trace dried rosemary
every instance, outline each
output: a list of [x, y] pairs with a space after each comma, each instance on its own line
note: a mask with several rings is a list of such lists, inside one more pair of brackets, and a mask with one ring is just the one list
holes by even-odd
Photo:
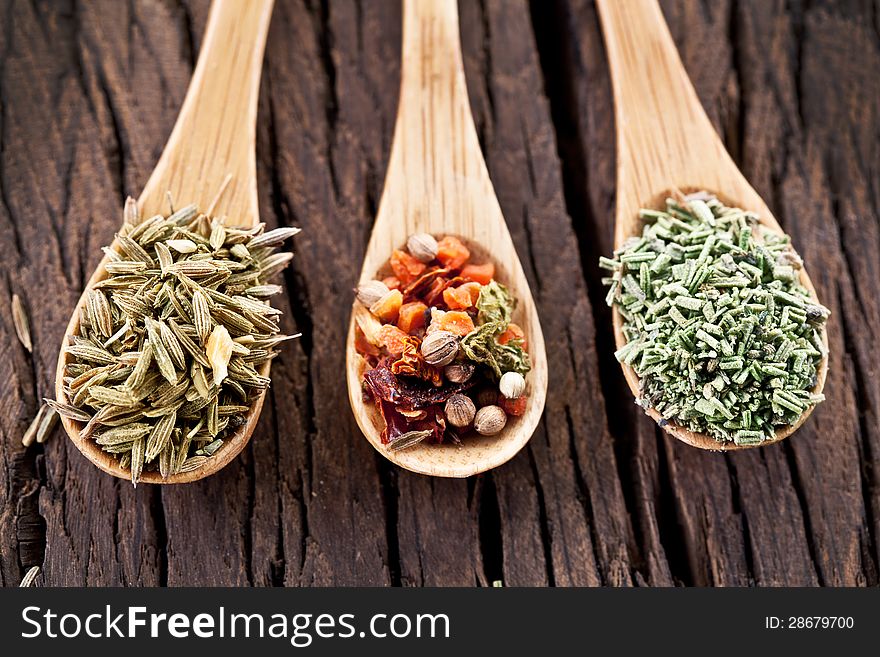
[[616, 306], [624, 319], [625, 346], [615, 353], [618, 360], [633, 367], [640, 378], [641, 396], [636, 402], [645, 408], [655, 408], [666, 421], [737, 444], [754, 444], [772, 438], [777, 428], [794, 423], [810, 407], [825, 398], [815, 393], [818, 365], [826, 353], [822, 330], [830, 311], [813, 301], [799, 281], [800, 260], [787, 238], [760, 227], [756, 214], [725, 206], [715, 198], [702, 192], [678, 200], [667, 198], [665, 211], [643, 209], [639, 215], [647, 222], [641, 237], [632, 238], [610, 258], [600, 258], [600, 265], [613, 273], [602, 281], [609, 287], [607, 303]]
[[281, 228], [266, 232], [264, 223], [249, 229], [233, 228], [200, 212], [192, 205], [141, 221], [135, 203], [129, 198], [124, 211], [125, 222], [113, 248], [105, 247], [107, 277], [94, 286], [80, 310], [80, 334], [70, 337], [64, 381], [65, 399], [46, 402], [62, 416], [85, 423], [80, 436], [94, 440], [106, 452], [117, 456], [121, 467], [129, 469], [135, 484], [144, 470], [158, 470], [164, 477], [198, 468], [220, 448], [225, 437], [244, 422], [251, 400], [271, 383], [257, 369], [277, 354], [276, 345], [291, 337], [279, 334], [278, 311], [267, 300], [282, 289], [267, 282], [292, 259], [292, 252], [275, 252], [278, 246], [299, 231], [295, 228]]

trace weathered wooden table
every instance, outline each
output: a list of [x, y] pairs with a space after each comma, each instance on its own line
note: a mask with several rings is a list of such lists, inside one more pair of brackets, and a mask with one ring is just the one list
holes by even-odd
[[[208, 2], [6, 1], [0, 11], [0, 314], [0, 582], [15, 586], [29, 566], [43, 564], [37, 585], [486, 585], [500, 579], [505, 585], [877, 585], [880, 523], [880, 392], [875, 341], [880, 327], [880, 11], [877, 1], [820, 2], [667, 0], [663, 8], [701, 99], [733, 155], [806, 257], [823, 301], [831, 308], [832, 365], [825, 402], [795, 438], [774, 447], [727, 455], [700, 452], [665, 437], [635, 408], [612, 355], [612, 337], [596, 259], [611, 249], [615, 159], [610, 85], [596, 12], [589, 0], [461, 2], [462, 39], [470, 96], [493, 183], [542, 312], [551, 376], [545, 417], [527, 450], [493, 473], [463, 481], [428, 479], [393, 468], [362, 439], [350, 414], [343, 377], [344, 345], [350, 297], [382, 188], [396, 106], [400, 55], [400, 7], [397, 2], [277, 0], [267, 49], [260, 104], [258, 146], [261, 212], [265, 222], [302, 226], [292, 268], [286, 275], [285, 330], [304, 333], [275, 363], [271, 393], [254, 440], [241, 457], [212, 479], [184, 487], [138, 487], [99, 473], [58, 430], [51, 442], [25, 450], [19, 440], [41, 397], [50, 395], [62, 330], [85, 280], [120, 222], [123, 196], [137, 195], [165, 143], [185, 92], [205, 23]], [[10, 294], [22, 295], [30, 312], [35, 347], [31, 358], [17, 342], [10, 317]]]

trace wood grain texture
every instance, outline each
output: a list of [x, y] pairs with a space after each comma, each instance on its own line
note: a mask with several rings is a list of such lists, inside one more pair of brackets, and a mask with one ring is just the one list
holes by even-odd
[[[488, 171], [538, 307], [545, 335], [550, 379], [545, 416], [525, 451], [494, 472], [467, 480], [432, 480], [392, 467], [360, 437], [341, 377], [351, 289], [357, 280], [388, 166], [400, 73], [401, 10], [396, 2], [277, 0], [266, 50], [256, 136], [260, 215], [271, 225], [301, 225], [293, 267], [285, 276], [284, 330], [304, 332], [273, 365], [273, 384], [252, 442], [228, 467], [203, 482], [181, 487], [132, 487], [99, 472], [59, 433], [42, 447], [21, 448], [20, 435], [52, 385], [57, 346], [78, 294], [118, 225], [120, 201], [139, 191], [162, 151], [183, 102], [207, 18], [208, 2], [8, 2], [0, 6], [0, 265], [0, 583], [15, 586], [30, 565], [44, 564], [38, 585], [358, 584], [657, 585], [876, 585], [880, 523], [880, 388], [876, 352], [880, 312], [880, 108], [865, 99], [880, 97], [877, 2], [663, 1], [663, 12], [703, 107], [735, 161], [804, 255], [821, 298], [833, 311], [828, 335], [835, 359], [825, 390], [829, 397], [791, 441], [747, 453], [705, 454], [661, 435], [636, 407], [610, 350], [615, 342], [595, 260], [612, 249], [615, 181], [614, 124], [608, 68], [596, 11], [591, 0], [461, 2], [461, 38], [468, 93]], [[12, 292], [20, 294], [31, 316], [34, 357], [19, 346], [7, 310]]]

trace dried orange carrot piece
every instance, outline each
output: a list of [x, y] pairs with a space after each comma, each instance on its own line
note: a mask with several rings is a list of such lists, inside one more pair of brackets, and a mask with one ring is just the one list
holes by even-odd
[[468, 264], [461, 269], [461, 276], [466, 279], [486, 286], [494, 278], [495, 272], [495, 268], [493, 263], [487, 263], [482, 265]]
[[399, 279], [395, 276], [390, 276], [383, 279], [382, 281], [390, 290], [399, 289], [401, 288], [401, 283]]
[[395, 323], [402, 304], [403, 296], [399, 290], [390, 290], [388, 293], [370, 307], [370, 312], [384, 323]]
[[506, 344], [512, 340], [519, 340], [521, 345], [524, 350], [528, 351], [528, 342], [521, 327], [514, 323], [510, 323], [507, 329], [495, 340], [500, 344]]
[[482, 286], [479, 283], [471, 282], [454, 287], [449, 287], [443, 291], [443, 299], [448, 308], [452, 310], [457, 309], [466, 309], [475, 306], [480, 294], [480, 290]]
[[471, 302], [471, 306], [475, 306], [479, 298], [482, 285], [477, 282], [471, 282], [461, 285], [458, 289], [465, 290], [470, 294]]
[[451, 287], [443, 290], [443, 300], [447, 307], [451, 310], [465, 309], [471, 307], [473, 303], [470, 292], [462, 286], [455, 288]]
[[427, 306], [423, 303], [419, 301], [414, 301], [402, 305], [400, 309], [397, 325], [404, 333], [410, 334], [419, 329], [424, 327], [426, 322], [425, 313]]
[[469, 315], [465, 312], [456, 310], [452, 311], [444, 311], [432, 309], [432, 319], [428, 333], [441, 330], [450, 332], [460, 336], [464, 336], [473, 331], [474, 327], [473, 321]]
[[385, 348], [392, 356], [399, 357], [402, 355], [409, 336], [403, 331], [396, 326], [391, 324], [385, 324], [380, 331], [380, 337], [382, 344]]
[[398, 249], [393, 251], [390, 260], [390, 265], [394, 274], [404, 286], [419, 277], [426, 268], [426, 264], [421, 262], [406, 252]]
[[446, 236], [438, 242], [438, 247], [437, 260], [441, 262], [444, 266], [454, 269], [459, 269], [466, 263], [470, 256], [470, 253], [466, 246], [457, 238], [453, 236]]

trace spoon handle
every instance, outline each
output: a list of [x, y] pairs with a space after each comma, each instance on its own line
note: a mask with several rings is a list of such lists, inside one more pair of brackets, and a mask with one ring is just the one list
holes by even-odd
[[160, 159], [140, 197], [141, 214], [146, 216], [168, 209], [166, 195], [169, 191], [176, 207], [196, 202], [204, 212], [216, 200], [213, 213], [218, 216], [228, 215], [238, 225], [252, 225], [258, 218], [255, 153], [256, 114], [263, 54], [274, 0], [213, 0], [203, 42], [195, 70], [177, 121]]
[[469, 138], [472, 132], [476, 136], [470, 111], [459, 40], [458, 11], [455, 0], [404, 0], [403, 9], [402, 69], [395, 148], [399, 152], [417, 152], [433, 158], [434, 164], [428, 161], [418, 162], [419, 168], [428, 174], [423, 183], [442, 182], [442, 176], [467, 172], [468, 157], [456, 157], [456, 151], [465, 151], [470, 147]]
[[619, 245], [630, 234], [640, 206], [661, 201], [668, 191], [676, 187], [703, 188], [742, 203], [759, 203], [760, 210], [765, 207], [734, 164], [705, 113], [681, 60], [660, 8], [656, 0], [597, 0], [610, 67], [615, 103], [615, 119], [617, 126], [617, 162], [618, 192], [615, 243]]
[[453, 0], [404, 0], [401, 85], [393, 144], [382, 198], [364, 270], [370, 276], [383, 264], [369, 255], [384, 258], [400, 244], [393, 242], [415, 232], [465, 235], [485, 244], [501, 244], [506, 227], [482, 155], [470, 108], [460, 46], [457, 3]]

